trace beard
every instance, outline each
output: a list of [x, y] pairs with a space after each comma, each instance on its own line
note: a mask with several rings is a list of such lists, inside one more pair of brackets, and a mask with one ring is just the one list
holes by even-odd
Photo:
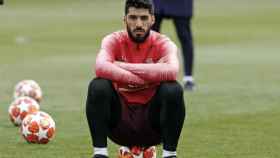
[[133, 34], [133, 31], [140, 30], [140, 31], [144, 30], [139, 28], [138, 29], [136, 28], [135, 30], [131, 30], [127, 25], [128, 36], [129, 34], [129, 36], [132, 40], [133, 41], [136, 43], [142, 43], [146, 40], [150, 33], [151, 27], [145, 32], [144, 36], [136, 36], [136, 38]]

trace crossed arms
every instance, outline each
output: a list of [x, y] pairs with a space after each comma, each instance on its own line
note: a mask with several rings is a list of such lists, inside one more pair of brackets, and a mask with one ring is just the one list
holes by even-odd
[[179, 70], [179, 62], [177, 56], [177, 47], [173, 42], [169, 41], [164, 43], [165, 48], [163, 53], [164, 55], [159, 59], [157, 63], [127, 63], [116, 61], [113, 49], [107, 49], [106, 44], [113, 44], [105, 40], [105, 46], [106, 47], [102, 46], [100, 51], [97, 56], [95, 68], [96, 76], [108, 79], [117, 82], [123, 83], [132, 86], [144, 86], [148, 84], [163, 81], [176, 80], [177, 74]]

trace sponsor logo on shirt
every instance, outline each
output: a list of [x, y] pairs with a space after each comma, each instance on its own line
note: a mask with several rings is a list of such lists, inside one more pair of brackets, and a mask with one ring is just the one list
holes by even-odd
[[152, 59], [153, 58], [147, 58], [145, 61], [145, 63], [154, 63]]

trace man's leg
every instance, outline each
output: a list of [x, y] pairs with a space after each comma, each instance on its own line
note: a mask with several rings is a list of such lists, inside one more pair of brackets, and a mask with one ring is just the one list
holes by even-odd
[[182, 49], [184, 68], [184, 77], [183, 79], [185, 83], [189, 81], [189, 84], [193, 83], [193, 85], [188, 85], [189, 87], [184, 86], [186, 87], [184, 88], [189, 88], [191, 91], [194, 87], [193, 74], [193, 69], [194, 53], [193, 42], [191, 26], [191, 18], [193, 17], [189, 16], [191, 17], [175, 17], [173, 18], [177, 33]]
[[162, 153], [165, 157], [173, 155], [176, 155], [176, 150], [181, 132], [184, 123], [185, 117], [185, 106], [184, 101], [183, 90], [181, 86], [178, 82], [175, 81], [171, 82], [163, 82], [158, 89], [156, 94], [151, 101], [149, 117], [152, 123], [152, 126], [160, 132], [162, 137], [163, 144], [163, 148], [164, 152], [171, 154], [170, 155]]
[[94, 154], [108, 155], [107, 150], [107, 138], [110, 127], [116, 125], [121, 115], [121, 108], [119, 99], [112, 85], [111, 81], [105, 79], [97, 78], [90, 82], [88, 89], [88, 93], [86, 105], [86, 114], [94, 149]]

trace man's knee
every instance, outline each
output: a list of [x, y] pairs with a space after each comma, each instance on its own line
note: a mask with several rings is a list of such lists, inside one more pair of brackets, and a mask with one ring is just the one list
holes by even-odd
[[178, 100], [176, 101], [183, 99], [183, 91], [184, 93], [182, 86], [176, 81], [171, 81], [169, 82], [165, 82], [161, 83], [160, 90], [161, 95], [162, 93], [162, 98], [168, 99], [170, 101], [174, 101]]
[[177, 82], [175, 81], [173, 82], [165, 82], [161, 84], [160, 91], [161, 94], [159, 99], [160, 99], [162, 106], [162, 114], [160, 120], [160, 121], [162, 125], [167, 123], [168, 124], [183, 124], [183, 122], [185, 118], [185, 105], [183, 93], [184, 93], [182, 86]]
[[96, 78], [92, 80], [91, 81], [89, 84], [88, 89], [88, 93], [90, 93], [95, 97], [99, 97], [104, 98], [109, 97], [110, 94], [112, 94], [113, 87], [111, 81], [106, 79], [98, 78]]

